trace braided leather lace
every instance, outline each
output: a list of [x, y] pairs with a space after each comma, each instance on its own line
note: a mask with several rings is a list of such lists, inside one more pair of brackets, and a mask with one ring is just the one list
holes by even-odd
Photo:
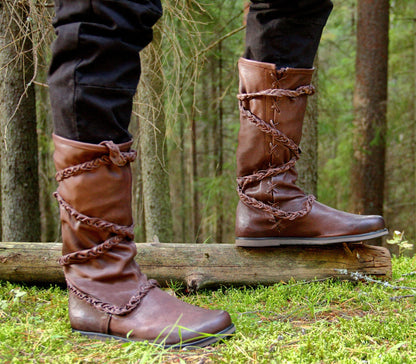
[[[104, 255], [116, 246], [126, 240], [130, 240], [134, 239], [133, 226], [122, 226], [99, 218], [87, 216], [79, 212], [62, 198], [57, 191], [53, 194], [62, 208], [77, 221], [90, 227], [98, 231], [106, 231], [114, 235], [102, 243], [92, 248], [70, 253], [63, 256], [58, 260], [61, 265], [81, 264]], [[109, 155], [104, 155], [91, 161], [86, 162], [66, 168], [56, 173], [56, 180], [60, 182], [67, 178], [97, 169], [103, 166], [112, 164], [121, 167], [135, 160], [137, 155], [136, 151], [121, 152], [117, 145], [110, 141], [105, 141], [100, 144], [107, 147]], [[68, 289], [72, 292], [80, 299], [89, 303], [99, 310], [110, 314], [121, 315], [127, 314], [137, 307], [141, 300], [150, 290], [158, 285], [157, 281], [153, 280], [148, 280], [146, 284], [139, 287], [138, 292], [129, 301], [125, 306], [116, 306], [112, 304], [104, 302], [92, 297], [76, 288], [67, 280]]]
[[141, 301], [151, 289], [159, 285], [158, 284], [157, 280], [149, 279], [146, 284], [139, 287], [138, 293], [131, 298], [128, 303], [122, 306], [116, 306], [112, 304], [106, 303], [101, 301], [82, 292], [70, 284], [68, 284], [68, 289], [76, 296], [80, 299], [87, 302], [99, 310], [103, 312], [115, 315], [125, 315], [132, 311], [139, 305]]
[[273, 122], [268, 123], [257, 116], [243, 106], [243, 102], [259, 97], [269, 97], [280, 98], [284, 97], [295, 98], [304, 95], [311, 95], [315, 92], [315, 88], [310, 84], [305, 86], [301, 86], [294, 90], [282, 89], [276, 88], [263, 90], [258, 92], [250, 93], [238, 94], [240, 113], [251, 123], [257, 127], [263, 132], [271, 136], [274, 143], [278, 143], [271, 146], [272, 151], [279, 144], [289, 149], [292, 155], [291, 159], [286, 163], [276, 167], [257, 171], [253, 174], [237, 178], [237, 191], [242, 202], [248, 206], [264, 211], [278, 219], [289, 220], [291, 221], [304, 216], [309, 213], [315, 200], [314, 195], [308, 195], [303, 207], [300, 211], [287, 212], [277, 208], [272, 204], [265, 203], [247, 195], [245, 191], [248, 186], [254, 183], [259, 183], [264, 179], [273, 177], [286, 172], [291, 169], [299, 158], [300, 152], [299, 146], [292, 140], [276, 128]]
[[121, 167], [135, 160], [137, 156], [137, 152], [133, 150], [129, 152], [121, 152], [117, 146], [111, 141], [105, 141], [99, 144], [104, 145], [109, 149], [109, 155], [104, 155], [91, 161], [86, 162], [81, 164], [69, 167], [56, 173], [55, 177], [58, 182], [60, 182], [65, 179], [79, 174], [97, 169], [103, 165], [107, 165], [114, 164]]

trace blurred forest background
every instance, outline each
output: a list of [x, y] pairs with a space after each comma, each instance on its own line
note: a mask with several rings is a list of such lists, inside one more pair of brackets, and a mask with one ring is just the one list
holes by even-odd
[[[154, 43], [142, 53], [143, 75], [136, 98], [131, 127], [139, 157], [134, 166], [134, 210], [137, 242], [158, 240], [165, 242], [211, 243], [216, 242], [233, 243], [235, 211], [237, 199], [235, 176], [235, 156], [239, 119], [237, 99], [238, 83], [237, 61], [243, 52], [245, 0], [222, 1], [214, 0], [166, 0], [164, 16], [156, 27]], [[1, 163], [2, 203], [2, 241], [60, 241], [58, 206], [51, 195], [56, 188], [52, 158], [53, 146], [51, 141], [52, 125], [46, 78], [50, 55], [49, 48], [54, 36], [52, 26], [53, 6], [50, 0], [4, 0], [0, 6], [1, 17], [0, 30], [0, 114], [2, 133]], [[361, 212], [353, 197], [357, 185], [353, 177], [354, 163], [353, 142], [357, 128], [354, 100], [357, 42], [357, 0], [333, 0], [335, 6], [324, 31], [316, 64], [317, 71], [314, 83], [319, 91], [309, 101], [306, 134], [301, 146], [303, 151], [299, 167], [304, 176], [300, 183], [310, 192], [316, 193], [320, 201], [338, 209]], [[380, 138], [385, 145], [384, 178], [384, 193], [382, 208], [390, 230], [402, 230], [409, 240], [416, 239], [416, 0], [385, 1], [388, 17], [388, 93], [386, 130], [370, 142], [376, 144]], [[15, 155], [28, 162], [15, 161]]]

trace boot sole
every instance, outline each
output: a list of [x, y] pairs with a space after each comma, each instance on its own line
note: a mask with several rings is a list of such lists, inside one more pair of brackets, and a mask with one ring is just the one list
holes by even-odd
[[254, 238], [250, 238], [240, 237], [235, 239], [235, 244], [240, 247], [269, 247], [285, 245], [322, 245], [352, 242], [359, 242], [377, 238], [388, 234], [388, 229], [383, 229], [374, 232], [355, 235], [348, 235], [332, 237], [312, 238], [314, 237], [276, 237]]
[[[222, 341], [231, 337], [231, 335], [236, 331], [234, 323], [225, 329], [219, 332], [206, 337], [202, 338], [198, 340], [187, 342], [182, 342], [175, 344], [167, 345], [149, 342], [149, 344], [162, 347], [166, 349], [195, 349], [200, 348], [211, 345], [219, 341]], [[123, 342], [136, 342], [141, 341], [118, 336], [101, 333], [84, 331], [72, 329], [73, 332], [77, 332], [84, 336], [88, 336], [90, 338], [99, 340], [104, 341], [111, 340], [115, 340]]]

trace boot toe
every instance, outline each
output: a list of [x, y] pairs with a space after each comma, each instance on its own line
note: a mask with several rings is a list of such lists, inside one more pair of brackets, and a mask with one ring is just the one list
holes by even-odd
[[[187, 304], [181, 301], [180, 302], [185, 309], [176, 322], [172, 327], [173, 330], [166, 330], [170, 333], [161, 339], [165, 345], [175, 345], [179, 343], [187, 344], [199, 341], [209, 340], [210, 336], [214, 336], [222, 333], [232, 326], [231, 318], [227, 311], [219, 310], [210, 310]], [[212, 341], [214, 342], [220, 340], [219, 339]]]
[[[188, 304], [169, 294], [163, 291], [158, 288], [154, 288], [146, 295], [138, 307], [128, 315], [124, 316], [113, 316], [110, 325], [110, 329], [113, 335], [120, 336], [125, 336], [127, 332], [131, 332], [130, 339], [140, 341], [145, 340], [167, 346], [184, 346], [182, 343], [186, 344], [203, 340], [210, 335], [221, 334], [221, 332], [232, 326], [231, 319], [227, 312], [219, 310], [211, 310]], [[219, 338], [211, 342], [219, 341]]]
[[357, 230], [360, 230], [356, 233], [362, 234], [384, 230], [386, 227], [385, 222], [383, 217], [378, 215], [363, 215], [360, 220], [361, 220], [359, 224], [358, 225]]
[[227, 311], [219, 310], [207, 310], [207, 318], [202, 322], [201, 322], [199, 327], [195, 331], [200, 333], [213, 334], [217, 334], [231, 326], [232, 324], [231, 318]]
[[348, 236], [346, 241], [365, 241], [381, 237], [388, 234], [388, 231], [383, 217], [378, 215], [356, 215], [356, 223], [351, 230], [353, 232]]

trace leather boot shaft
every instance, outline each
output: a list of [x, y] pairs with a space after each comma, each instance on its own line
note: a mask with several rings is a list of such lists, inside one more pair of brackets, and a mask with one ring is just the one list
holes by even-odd
[[240, 246], [272, 246], [294, 244], [321, 244], [365, 240], [387, 234], [383, 218], [379, 216], [363, 216], [351, 214], [333, 209], [315, 201], [315, 196], [307, 195], [296, 185], [297, 175], [295, 164], [300, 155], [299, 145], [301, 141], [303, 121], [306, 109], [307, 99], [314, 91], [311, 81], [313, 69], [301, 69], [285, 68], [277, 70], [274, 64], [241, 59], [239, 63], [240, 81], [240, 121], [239, 142], [237, 152], [237, 179], [240, 201], [237, 208], [236, 225], [236, 243]]
[[[276, 148], [272, 135], [266, 133], [247, 119], [245, 114], [241, 112], [240, 119], [239, 141], [237, 151], [237, 176], [243, 176], [251, 174], [255, 171], [268, 169], [272, 166], [288, 162], [291, 157], [290, 150], [284, 147]], [[277, 70], [275, 64], [252, 61], [241, 58], [238, 63], [240, 79], [239, 91], [240, 95], [255, 94], [270, 89], [282, 89], [295, 90], [300, 86], [309, 85], [313, 74], [313, 69], [296, 69], [288, 68]], [[306, 110], [307, 94], [294, 98], [274, 98], [264, 95], [242, 101], [242, 106], [274, 128], [278, 126], [279, 130], [292, 140], [298, 146], [301, 140], [303, 119]]]
[[[136, 247], [133, 241], [133, 226], [131, 208], [131, 190], [132, 178], [130, 164], [136, 157], [136, 152], [130, 150], [131, 142], [117, 145], [110, 141], [104, 141], [98, 145], [78, 142], [60, 137], [54, 135], [55, 151], [54, 158], [57, 170], [56, 178], [60, 184], [56, 193], [60, 208], [62, 225], [63, 255], [59, 262], [63, 265], [69, 292], [69, 318], [73, 329], [91, 337], [105, 339], [115, 338], [121, 340], [148, 341], [179, 348], [186, 346], [206, 346], [230, 335], [235, 329], [227, 312], [218, 310], [209, 310], [186, 304], [158, 288], [156, 281], [147, 279], [135, 261]], [[200, 334], [218, 334], [217, 336], [200, 338]]]
[[[64, 256], [73, 256], [68, 262], [76, 262], [78, 252], [85, 252], [91, 249], [103, 249], [105, 242], [112, 244], [115, 235], [120, 238], [119, 244], [113, 246], [110, 254], [102, 254], [79, 264], [64, 264], [64, 271], [69, 286], [80, 292], [86, 292], [100, 301], [122, 307], [137, 293], [137, 287], [146, 281], [134, 260], [136, 253], [136, 247], [133, 241], [133, 224], [131, 208], [131, 169], [128, 162], [135, 159], [135, 153], [130, 151], [131, 142], [115, 146], [112, 151], [107, 145], [97, 145], [73, 141], [54, 135], [55, 150], [54, 158], [59, 184], [57, 195], [60, 207], [62, 230], [63, 252]], [[112, 288], [115, 283], [118, 288], [116, 293]]]

